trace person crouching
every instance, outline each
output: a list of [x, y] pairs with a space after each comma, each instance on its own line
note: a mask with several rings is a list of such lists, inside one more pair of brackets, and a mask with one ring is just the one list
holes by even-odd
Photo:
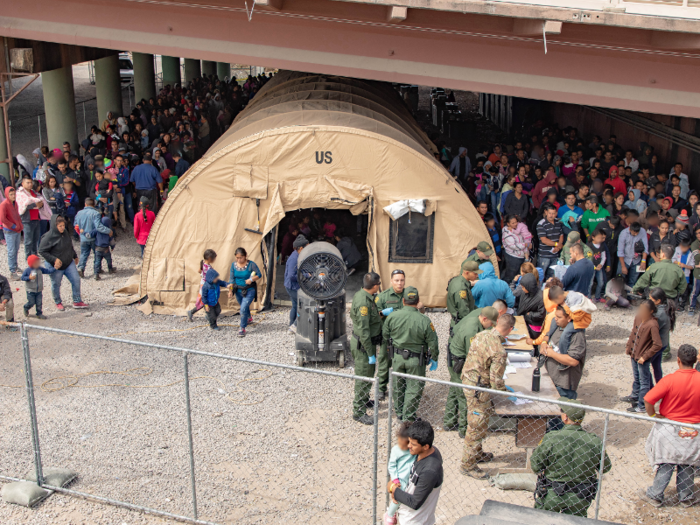
[[211, 330], [217, 330], [221, 329], [217, 325], [217, 319], [221, 312], [221, 308], [219, 303], [220, 291], [221, 288], [225, 288], [230, 284], [219, 279], [219, 274], [212, 267], [207, 271], [204, 285], [202, 287], [202, 299]]

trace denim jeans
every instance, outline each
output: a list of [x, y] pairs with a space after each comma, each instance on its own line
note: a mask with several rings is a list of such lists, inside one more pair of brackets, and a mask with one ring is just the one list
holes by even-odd
[[676, 484], [677, 482], [677, 491], [680, 501], [693, 501], [694, 481], [695, 467], [690, 465], [680, 465], [664, 463], [659, 465], [653, 482], [652, 486], [647, 489], [646, 494], [652, 499], [663, 502], [664, 496], [664, 492], [670, 482], [673, 473], [677, 468]]
[[80, 241], [80, 254], [78, 266], [78, 269], [84, 271], [89, 257], [91, 252], [92, 252], [96, 259], [95, 253], [96, 243], [94, 239], [86, 241]]
[[109, 247], [104, 248], [98, 247], [95, 250], [94, 270], [95, 276], [102, 271], [102, 259], [106, 260], [108, 269], [111, 270], [113, 266], [111, 251]]
[[[70, 265], [61, 268], [50, 274], [52, 285], [52, 293], [55, 304], [61, 304], [60, 288], [63, 276], [65, 276], [71, 282], [73, 303], [82, 302], [80, 292], [80, 278], [74, 261], [71, 261]], [[44, 263], [47, 268], [52, 267], [48, 263]]]
[[144, 251], [145, 247], [145, 245], [141, 245], [139, 244], [141, 252], [141, 258], [143, 258]]
[[669, 347], [664, 347], [663, 349], [655, 354], [650, 361], [651, 366], [653, 373], [654, 378], [654, 382], [657, 383], [663, 378], [662, 364], [663, 352]]
[[573, 390], [563, 388], [556, 385], [555, 386], [560, 396], [565, 397], [572, 400], [576, 400], [577, 398], [577, 392]]
[[24, 241], [25, 253], [25, 258], [31, 255], [38, 255], [38, 248], [40, 237], [40, 220], [32, 220], [27, 222], [23, 222]]
[[25, 312], [28, 312], [32, 307], [36, 306], [36, 314], [41, 316], [42, 312], [43, 300], [42, 292], [32, 292], [26, 291], [27, 298], [27, 302], [24, 306]]
[[697, 308], [697, 299], [700, 294], [700, 278], [695, 278], [693, 286], [690, 296], [690, 308]]
[[545, 280], [553, 275], [553, 270], [548, 274], [549, 268], [557, 264], [558, 257], [548, 257], [538, 256], [538, 265], [543, 271]]
[[248, 320], [250, 316], [250, 305], [254, 300], [256, 295], [256, 291], [255, 286], [247, 290], [244, 295], [240, 289], [236, 290], [236, 298], [239, 303], [240, 307], [240, 328], [245, 329], [248, 323]]
[[7, 245], [8, 261], [9, 269], [11, 273], [18, 271], [18, 265], [17, 260], [20, 243], [21, 235], [20, 233], [16, 233], [6, 229], [4, 229], [5, 238]]
[[289, 326], [296, 326], [297, 322], [298, 313], [297, 312], [298, 290], [292, 290], [288, 288], [285, 288], [290, 298], [291, 302], [291, 308], [289, 320]]
[[[638, 279], [640, 274], [636, 270], [637, 264], [633, 264], [631, 265], [627, 265], [628, 273], [626, 277], [626, 284], [630, 286], [630, 287], [634, 287]], [[617, 274], [622, 274], [622, 267], [621, 262], [618, 261]]]
[[634, 377], [631, 396], [633, 398], [637, 398], [638, 400], [637, 406], [641, 409], [645, 409], [644, 397], [649, 391], [651, 388], [651, 376], [650, 361], [645, 361], [642, 365], [633, 359], [631, 359], [632, 368]]
[[595, 300], [597, 301], [601, 299], [602, 295], [603, 297], [605, 292], [606, 277], [605, 272], [602, 268], [601, 270], [595, 270], [593, 279], [592, 284], [596, 284]]
[[40, 238], [44, 236], [50, 229], [50, 221], [46, 220], [40, 220]]

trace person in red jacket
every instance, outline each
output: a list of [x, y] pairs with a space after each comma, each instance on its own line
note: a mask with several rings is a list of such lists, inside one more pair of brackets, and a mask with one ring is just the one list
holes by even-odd
[[155, 214], [149, 210], [150, 204], [150, 200], [146, 197], [142, 195], [139, 205], [139, 212], [134, 219], [134, 235], [138, 243], [141, 247], [141, 258], [143, 254], [150, 230], [155, 220]]
[[618, 166], [612, 166], [609, 171], [609, 178], [604, 181], [604, 184], [608, 184], [612, 186], [615, 194], [619, 192], [625, 195], [627, 194], [627, 188], [626, 184], [623, 179], [618, 176]]
[[19, 214], [16, 202], [16, 192], [15, 188], [8, 186], [5, 190], [5, 200], [0, 203], [0, 220], [7, 246], [8, 259], [8, 263], [12, 280], [19, 280], [20, 276], [17, 260], [18, 253], [23, 227], [20, 214]]

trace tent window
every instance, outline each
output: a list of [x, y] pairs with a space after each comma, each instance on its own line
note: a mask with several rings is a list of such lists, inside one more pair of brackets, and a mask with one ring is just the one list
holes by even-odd
[[389, 239], [390, 243], [389, 256], [389, 262], [418, 263], [432, 263], [433, 255], [434, 221], [435, 213], [428, 216], [413, 212], [404, 215], [397, 220], [391, 220]]

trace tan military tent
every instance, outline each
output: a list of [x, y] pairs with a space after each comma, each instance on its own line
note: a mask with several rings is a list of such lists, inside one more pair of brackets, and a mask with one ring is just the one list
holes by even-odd
[[[200, 278], [198, 267], [205, 249], [212, 248], [219, 254], [214, 268], [227, 280], [235, 249], [242, 245], [264, 273], [258, 287], [258, 301], [274, 296], [275, 228], [288, 211], [310, 208], [346, 209], [355, 214], [368, 214], [367, 244], [370, 267], [384, 277], [385, 286], [393, 269], [404, 268], [408, 283], [418, 288], [425, 306], [444, 306], [447, 281], [459, 272], [460, 264], [480, 240], [491, 241], [481, 219], [464, 192], [434, 156], [435, 147], [420, 128], [390, 85], [339, 77], [282, 72], [266, 84], [228, 130], [176, 185], [157, 217], [146, 246], [140, 278], [139, 296], [146, 295], [155, 313], [184, 313], [196, 300]], [[236, 303], [222, 294], [222, 309], [235, 309]]]

